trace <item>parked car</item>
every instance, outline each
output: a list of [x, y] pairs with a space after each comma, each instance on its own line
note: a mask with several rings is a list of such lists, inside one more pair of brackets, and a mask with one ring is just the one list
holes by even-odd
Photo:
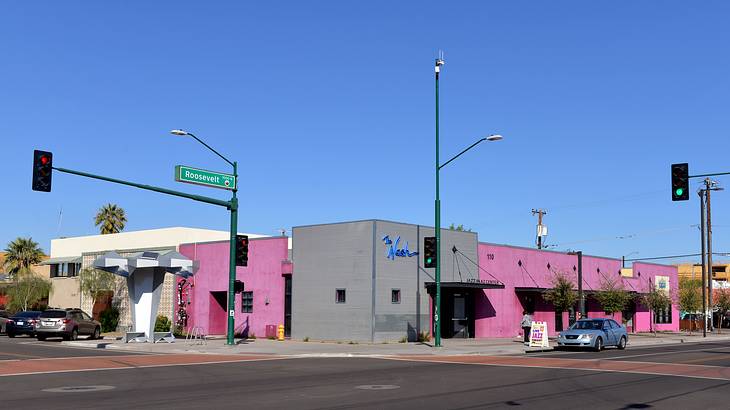
[[76, 340], [79, 335], [89, 335], [91, 339], [96, 339], [100, 337], [101, 329], [101, 324], [79, 309], [71, 308], [73, 309], [53, 309], [47, 310], [41, 313], [35, 329], [37, 339], [41, 341], [49, 337], [61, 337], [65, 340]]
[[0, 333], [6, 333], [6, 325], [9, 320], [9, 314], [8, 312], [4, 310], [0, 310]]
[[35, 337], [35, 327], [38, 319], [41, 313], [40, 311], [22, 311], [10, 317], [10, 321], [6, 324], [6, 332], [8, 337], [12, 338], [18, 335], [25, 334], [32, 337]]
[[601, 319], [583, 319], [576, 322], [567, 330], [559, 333], [557, 341], [559, 347], [587, 347], [599, 351], [608, 346], [615, 346], [619, 349], [625, 349], [628, 341], [628, 334], [625, 327], [610, 319], [599, 318]]

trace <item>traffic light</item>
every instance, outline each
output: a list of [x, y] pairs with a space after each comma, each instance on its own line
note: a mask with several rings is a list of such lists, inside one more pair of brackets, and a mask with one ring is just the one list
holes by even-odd
[[683, 201], [689, 199], [689, 186], [688, 163], [680, 163], [678, 164], [672, 164], [671, 167], [672, 189], [672, 201]]
[[247, 235], [236, 235], [236, 241], [235, 258], [236, 266], [247, 266], [248, 258], [248, 251], [249, 239]]
[[234, 285], [234, 292], [237, 293], [242, 293], [244, 290], [245, 289], [244, 282], [239, 280], [235, 280]]
[[49, 192], [51, 191], [52, 165], [52, 153], [38, 150], [34, 150], [32, 185], [32, 190], [36, 191]]
[[436, 237], [424, 237], [424, 268], [434, 268], [437, 266], [436, 253]]

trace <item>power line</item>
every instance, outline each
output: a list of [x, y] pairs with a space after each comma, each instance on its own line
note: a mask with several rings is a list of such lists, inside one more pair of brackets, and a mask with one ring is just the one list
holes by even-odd
[[[668, 259], [672, 259], [686, 257], [701, 256], [701, 253], [693, 253], [695, 254], [690, 254], [674, 255], [654, 257], [641, 258], [625, 259], [625, 261], [634, 261], [651, 260]], [[730, 256], [730, 252], [714, 252], [711, 254], [721, 256]]]

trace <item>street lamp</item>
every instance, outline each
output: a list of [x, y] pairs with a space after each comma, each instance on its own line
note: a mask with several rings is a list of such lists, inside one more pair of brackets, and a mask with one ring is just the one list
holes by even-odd
[[436, 187], [435, 210], [436, 265], [435, 272], [435, 284], [436, 290], [435, 299], [434, 322], [434, 347], [441, 347], [441, 318], [440, 314], [441, 310], [441, 277], [440, 214], [440, 199], [439, 186], [440, 170], [444, 167], [463, 154], [480, 143], [486, 141], [492, 142], [502, 140], [503, 136], [495, 134], [480, 139], [444, 163], [440, 165], [439, 152], [440, 154], [439, 143], [439, 76], [441, 68], [446, 62], [441, 58], [437, 58], [435, 62], [435, 95], [436, 105], [435, 118], [436, 130], [435, 134], [436, 138]]
[[236, 275], [235, 246], [237, 231], [237, 219], [238, 203], [236, 195], [238, 186], [237, 161], [231, 161], [190, 132], [179, 129], [173, 129], [169, 133], [179, 136], [190, 136], [221, 158], [233, 167], [234, 182], [229, 209], [231, 213], [230, 222], [230, 238], [228, 296], [227, 331], [226, 345], [234, 345], [234, 329], [235, 323], [234, 319], [235, 303], [235, 285]]

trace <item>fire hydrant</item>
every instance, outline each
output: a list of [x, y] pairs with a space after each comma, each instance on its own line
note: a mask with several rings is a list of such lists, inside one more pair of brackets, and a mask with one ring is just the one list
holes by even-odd
[[284, 326], [282, 325], [278, 325], [277, 332], [277, 340], [280, 341], [284, 341]]

